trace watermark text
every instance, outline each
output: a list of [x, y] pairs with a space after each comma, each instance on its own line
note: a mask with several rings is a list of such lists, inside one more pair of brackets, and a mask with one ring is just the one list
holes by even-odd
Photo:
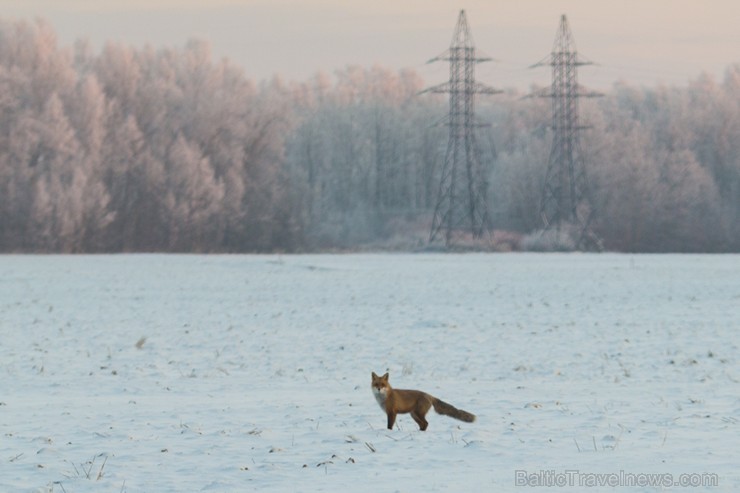
[[634, 473], [621, 470], [613, 473], [591, 473], [578, 470], [570, 470], [558, 471], [553, 469], [532, 472], [524, 470], [515, 470], [515, 487], [552, 487], [556, 488], [575, 487], [645, 487], [668, 488], [696, 488], [717, 487], [719, 483], [719, 476], [714, 473], [688, 473], [677, 475], [669, 473]]

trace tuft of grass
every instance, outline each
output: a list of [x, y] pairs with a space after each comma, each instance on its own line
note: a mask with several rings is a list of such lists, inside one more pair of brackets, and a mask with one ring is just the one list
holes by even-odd
[[[91, 480], [93, 475], [92, 472], [95, 465], [95, 462], [98, 456], [94, 456], [91, 460], [87, 462], [80, 465], [86, 479]], [[103, 470], [107, 461], [107, 456], [106, 456], [102, 465], [96, 477], [96, 481], [100, 479], [103, 474]]]

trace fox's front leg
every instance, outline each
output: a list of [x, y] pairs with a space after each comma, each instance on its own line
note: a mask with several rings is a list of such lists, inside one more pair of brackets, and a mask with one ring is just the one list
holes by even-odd
[[387, 428], [392, 431], [395, 421], [396, 417], [396, 413], [392, 412], [387, 412]]

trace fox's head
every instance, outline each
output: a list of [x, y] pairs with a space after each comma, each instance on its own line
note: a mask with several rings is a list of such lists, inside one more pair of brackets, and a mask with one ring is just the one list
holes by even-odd
[[378, 389], [390, 387], [389, 382], [389, 374], [387, 371], [383, 376], [379, 376], [374, 372], [372, 372], [372, 384], [373, 388], [378, 388]]
[[372, 380], [371, 385], [372, 391], [378, 403], [382, 409], [385, 409], [386, 399], [389, 391], [391, 387], [388, 381], [389, 375], [387, 372], [381, 377], [380, 377], [372, 371]]
[[389, 380], [389, 373], [386, 372], [383, 376], [379, 376], [374, 372], [372, 372], [372, 379], [371, 386], [374, 393], [379, 394], [385, 394], [390, 387]]
[[373, 371], [373, 380], [372, 384], [373, 390], [377, 390], [379, 392], [384, 392], [392, 386], [388, 381], [388, 372], [381, 377], [377, 376]]

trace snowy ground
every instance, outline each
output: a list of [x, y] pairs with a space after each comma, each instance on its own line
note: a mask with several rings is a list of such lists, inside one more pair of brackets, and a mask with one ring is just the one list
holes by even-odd
[[[740, 256], [536, 255], [538, 254], [258, 256], [0, 256], [0, 492], [31, 492], [350, 491], [356, 492], [547, 491], [740, 491]], [[389, 371], [394, 386], [424, 390], [479, 416], [471, 425], [431, 413], [429, 431], [420, 433], [408, 414], [399, 417], [395, 431], [384, 430], [385, 418], [370, 392], [370, 373]], [[717, 481], [717, 487], [666, 488], [668, 478], [641, 474], [696, 474], [690, 481]], [[662, 486], [587, 487], [597, 481], [656, 481]]]

